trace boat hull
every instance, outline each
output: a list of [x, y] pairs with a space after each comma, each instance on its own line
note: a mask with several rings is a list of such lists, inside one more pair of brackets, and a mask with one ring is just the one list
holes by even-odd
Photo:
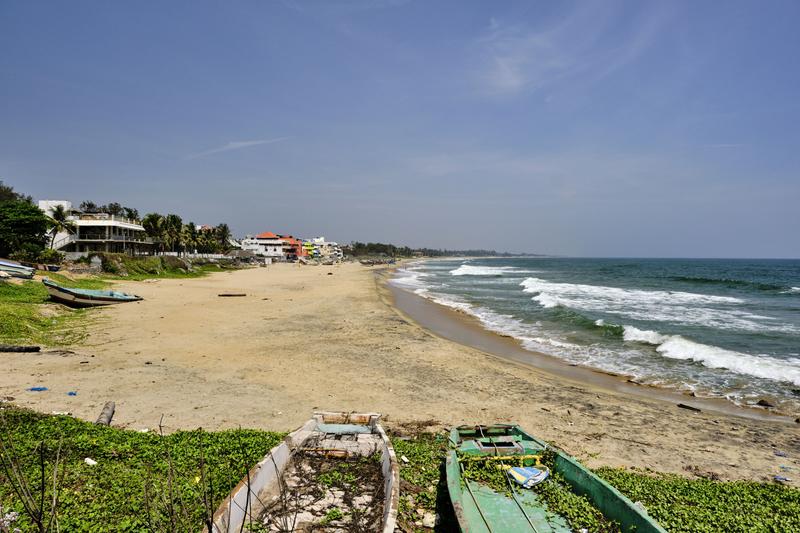
[[[249, 518], [257, 515], [261, 511], [262, 499], [259, 495], [280, 490], [281, 478], [288, 467], [294, 453], [320, 434], [348, 435], [355, 428], [368, 427], [376, 438], [381, 454], [381, 470], [384, 486], [383, 490], [384, 502], [381, 532], [392, 533], [395, 529], [399, 504], [399, 466], [391, 443], [379, 422], [380, 415], [372, 413], [361, 414], [324, 412], [316, 414], [299, 429], [289, 434], [282, 443], [272, 449], [268, 453], [231, 492], [214, 514], [212, 533], [238, 533]], [[329, 456], [346, 457], [349, 451], [344, 443], [341, 449], [325, 450]], [[364, 433], [359, 429], [355, 429], [355, 433]]]
[[32, 279], [35, 270], [29, 267], [20, 264], [5, 260], [0, 260], [0, 271], [5, 272], [11, 276], [24, 279]]
[[[454, 429], [451, 435], [451, 443], [456, 448], [449, 451], [446, 462], [446, 473], [448, 490], [459, 525], [462, 532], [477, 533], [504, 531], [571, 531], [566, 521], [549, 513], [535, 491], [523, 489], [515, 490], [516, 503], [510, 496], [497, 493], [490, 488], [474, 481], [462, 479], [459, 453], [471, 456], [526, 455], [537, 454], [549, 449], [556, 453], [552, 470], [559, 473], [576, 494], [586, 496], [605, 517], [619, 523], [623, 532], [652, 533], [663, 533], [664, 529], [641, 509], [610, 485], [567, 454], [549, 447], [546, 443], [524, 432], [519, 426], [512, 425], [478, 426], [481, 438], [471, 438], [467, 429], [475, 431], [476, 427]], [[483, 448], [473, 443], [490, 440], [482, 438], [484, 434], [497, 436], [501, 444], [508, 445], [507, 449]], [[518, 437], [517, 445], [511, 446], [511, 439], [506, 436], [512, 433]]]
[[134, 295], [130, 295], [113, 291], [91, 291], [79, 289], [70, 289], [56, 284], [46, 279], [43, 282], [47, 289], [51, 299], [60, 303], [73, 307], [92, 307], [103, 306], [135, 301], [139, 301], [143, 298]]

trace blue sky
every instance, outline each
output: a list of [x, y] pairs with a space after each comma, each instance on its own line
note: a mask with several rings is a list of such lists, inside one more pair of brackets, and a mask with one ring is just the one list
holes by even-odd
[[0, 179], [40, 199], [115, 201], [147, 211], [174, 212], [197, 223], [228, 222], [237, 235], [267, 230], [341, 240], [378, 240], [412, 245], [456, 248], [477, 247], [571, 255], [610, 256], [800, 257], [800, 62], [800, 2], [430, 2], [424, 1], [204, 2], [3, 2], [0, 7]]

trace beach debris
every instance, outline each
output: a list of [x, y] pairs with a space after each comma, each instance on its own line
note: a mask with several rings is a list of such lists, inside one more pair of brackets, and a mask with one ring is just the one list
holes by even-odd
[[403, 455], [399, 458], [406, 464], [408, 464], [410, 462], [408, 458], [404, 455]]
[[69, 396], [77, 396], [77, 391], [68, 391], [66, 394]]
[[793, 480], [789, 478], [784, 476], [779, 475], [775, 475], [777, 476], [774, 476], [774, 480], [778, 482], [784, 483], [785, 482], [790, 482]]
[[95, 423], [99, 425], [110, 425], [112, 419], [115, 411], [115, 402], [109, 400], [104, 406], [100, 414]]
[[39, 392], [48, 391], [48, 389], [47, 387], [39, 386], [34, 386], [36, 387], [31, 387], [25, 390], [28, 390], [26, 391]]
[[696, 407], [681, 403], [677, 403], [677, 407], [695, 412], [701, 412], [701, 409]]
[[220, 293], [219, 292], [218, 297], [245, 297], [247, 293]]
[[767, 408], [774, 408], [775, 404], [764, 399], [759, 399], [756, 405]]
[[92, 458], [86, 457], [84, 460], [85, 464], [89, 465], [90, 466], [94, 466], [98, 464], [97, 461], [93, 460]]
[[30, 352], [39, 352], [41, 348], [38, 346], [12, 345], [4, 344], [0, 344], [0, 352], [11, 352], [15, 353]]
[[56, 416], [71, 416], [71, 412], [67, 411], [52, 411], [52, 414]]
[[782, 457], [788, 457], [788, 456], [787, 452], [780, 450], [776, 450], [773, 452], [775, 456]]

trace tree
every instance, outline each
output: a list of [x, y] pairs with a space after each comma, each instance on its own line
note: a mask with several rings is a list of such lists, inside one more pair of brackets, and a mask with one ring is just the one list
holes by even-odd
[[197, 249], [198, 243], [198, 234], [196, 226], [192, 221], [183, 226], [181, 238], [183, 243], [184, 253], [193, 253]]
[[138, 210], [134, 208], [124, 207], [123, 209], [125, 218], [127, 218], [131, 220], [139, 220], [139, 215]]
[[214, 228], [214, 232], [217, 242], [219, 246], [218, 248], [219, 252], [223, 253], [227, 252], [230, 248], [230, 244], [229, 242], [232, 236], [229, 226], [225, 223], [221, 223]]
[[53, 248], [56, 236], [59, 233], [65, 232], [71, 234], [75, 232], [75, 224], [68, 220], [69, 213], [64, 207], [63, 205], [57, 205], [53, 208], [51, 216], [48, 217], [48, 221], [50, 228], [51, 235], [50, 248]]
[[17, 200], [29, 203], [32, 203], [32, 197], [21, 194], [14, 191], [13, 187], [9, 186], [3, 184], [2, 180], [0, 180], [0, 202], [7, 201], [13, 201]]
[[99, 208], [99, 211], [104, 212], [113, 216], [124, 216], [124, 209], [122, 205], [116, 202], [112, 202], [108, 204]]
[[148, 237], [158, 244], [161, 252], [164, 252], [164, 226], [164, 217], [157, 213], [148, 213], [142, 220], [142, 225]]
[[90, 201], [83, 201], [79, 206], [79, 210], [85, 213], [98, 213], [98, 206], [94, 202]]
[[181, 233], [183, 224], [180, 216], [173, 214], [169, 214], [164, 218], [163, 225], [163, 238], [166, 245], [171, 251], [178, 251], [178, 249], [181, 245]]
[[6, 257], [15, 252], [24, 252], [29, 255], [41, 252], [47, 239], [48, 219], [40, 209], [28, 201], [17, 198], [13, 200], [0, 201], [0, 256]]

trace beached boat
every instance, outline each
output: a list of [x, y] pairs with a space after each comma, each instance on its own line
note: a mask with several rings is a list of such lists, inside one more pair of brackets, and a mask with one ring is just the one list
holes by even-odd
[[0, 271], [5, 272], [11, 276], [26, 279], [31, 279], [33, 276], [35, 271], [34, 269], [21, 264], [17, 262], [4, 259], [0, 259]]
[[53, 282], [46, 278], [41, 281], [46, 286], [51, 299], [70, 306], [77, 307], [88, 307], [101, 306], [143, 300], [138, 296], [112, 290], [98, 290], [71, 288], [64, 287]]
[[[446, 473], [448, 490], [461, 531], [473, 533], [494, 532], [566, 532], [572, 530], [565, 517], [548, 510], [545, 497], [537, 489], [538, 483], [560, 483], [559, 490], [569, 490], [578, 495], [585, 495], [606, 520], [616, 522], [623, 532], [665, 532], [646, 512], [571, 457], [528, 434], [517, 425], [499, 424], [487, 426], [462, 426], [452, 430], [450, 436], [451, 449], [446, 459]], [[502, 476], [490, 476], [497, 482], [506, 485], [490, 487], [491, 483], [478, 481], [483, 477], [475, 474], [477, 468], [499, 469], [504, 472]]]
[[290, 434], [267, 454], [232, 491], [213, 515], [213, 533], [240, 532], [244, 526], [258, 527], [266, 531], [306, 531], [330, 528], [337, 531], [371, 531], [391, 533], [395, 527], [399, 502], [399, 468], [393, 448], [380, 423], [380, 415], [372, 413], [361, 414], [324, 412], [314, 414], [306, 424]]

